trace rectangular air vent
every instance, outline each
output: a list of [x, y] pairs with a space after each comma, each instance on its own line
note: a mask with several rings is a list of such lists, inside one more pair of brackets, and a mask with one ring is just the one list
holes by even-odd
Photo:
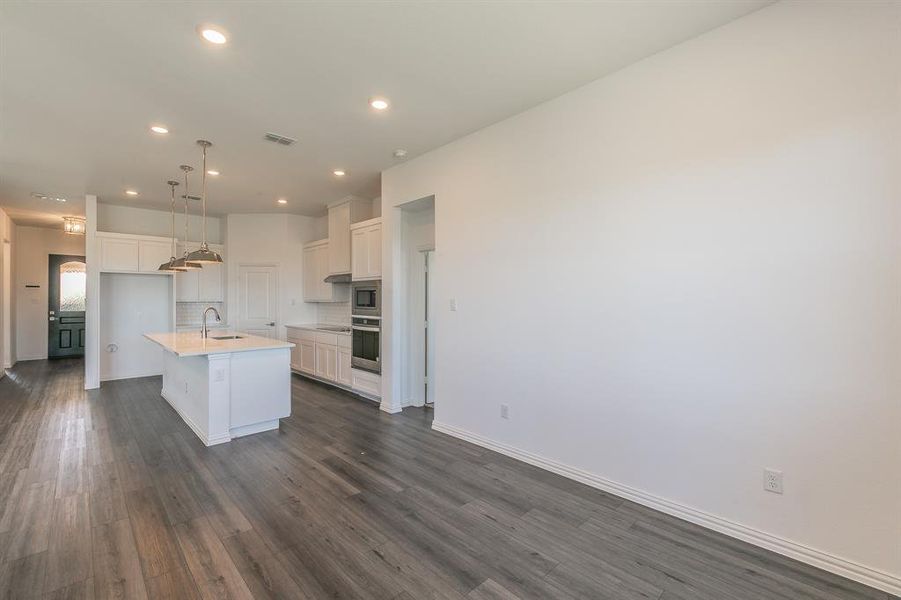
[[270, 132], [266, 132], [264, 136], [265, 139], [279, 144], [289, 146], [293, 144], [297, 141], [296, 139], [274, 133]]

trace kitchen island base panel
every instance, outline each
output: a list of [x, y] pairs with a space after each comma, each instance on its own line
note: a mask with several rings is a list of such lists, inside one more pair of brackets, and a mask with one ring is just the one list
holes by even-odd
[[234, 438], [279, 428], [279, 419], [290, 415], [290, 348], [277, 348], [248, 352], [224, 353], [193, 356], [179, 356], [171, 352], [164, 352], [163, 388], [161, 394], [206, 446], [227, 442]]

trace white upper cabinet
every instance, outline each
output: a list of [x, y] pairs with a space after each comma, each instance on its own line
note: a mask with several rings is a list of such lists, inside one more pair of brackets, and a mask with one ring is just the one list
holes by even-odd
[[352, 225], [351, 229], [352, 251], [352, 280], [380, 279], [382, 275], [381, 248], [381, 217]]
[[340, 284], [336, 285], [323, 281], [329, 274], [329, 253], [330, 244], [327, 239], [305, 244], [303, 252], [303, 297], [306, 302], [340, 302], [349, 300], [349, 286]]
[[328, 274], [345, 274], [351, 272], [351, 224], [371, 217], [372, 201], [349, 196], [329, 206], [328, 217], [329, 248], [328, 253]]
[[[225, 267], [223, 262], [222, 264], [204, 264], [201, 270], [181, 272], [176, 274], [176, 301], [181, 302], [225, 302]], [[224, 254], [224, 247], [216, 244], [209, 244], [210, 248], [220, 254]], [[184, 246], [179, 243], [176, 253], [176, 257], [183, 256]]]
[[105, 272], [129, 272], [168, 275], [172, 273], [158, 270], [160, 264], [169, 260], [171, 253], [171, 240], [162, 237], [125, 234], [105, 232], [97, 232], [96, 237], [99, 245], [100, 263], [100, 271]]

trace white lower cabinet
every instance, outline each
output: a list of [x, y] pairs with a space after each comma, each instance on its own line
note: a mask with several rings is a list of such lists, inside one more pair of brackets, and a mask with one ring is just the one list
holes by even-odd
[[313, 341], [300, 339], [298, 342], [300, 348], [299, 365], [299, 370], [311, 374], [316, 374], [316, 361], [315, 344]]
[[[331, 382], [344, 388], [354, 388], [353, 370], [351, 366], [352, 358], [352, 341], [350, 335], [341, 335], [320, 330], [289, 326], [287, 330], [287, 340], [296, 344], [291, 355], [291, 366], [293, 370], [309, 375], [326, 382]], [[378, 391], [373, 394], [372, 389], [378, 390], [378, 383], [373, 387], [372, 376], [379, 380], [378, 375], [371, 375], [366, 381], [365, 393], [369, 396], [378, 396]]]
[[338, 348], [338, 360], [337, 381], [341, 384], [351, 388], [352, 382], [351, 363], [352, 353], [350, 348]]
[[363, 395], [373, 398], [381, 398], [381, 377], [377, 374], [357, 369], [352, 369], [352, 388]]

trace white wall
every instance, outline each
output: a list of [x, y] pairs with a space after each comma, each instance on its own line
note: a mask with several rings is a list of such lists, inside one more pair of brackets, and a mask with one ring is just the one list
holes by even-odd
[[[6, 212], [0, 209], [0, 377], [3, 377], [3, 369], [11, 367], [16, 361], [15, 345], [15, 300], [15, 249], [16, 245], [15, 236], [15, 225]], [[10, 255], [4, 258], [4, 252]]]
[[171, 331], [173, 319], [172, 310], [172, 277], [163, 275], [101, 273], [100, 278], [100, 380], [106, 380], [139, 377], [163, 374], [163, 353], [157, 345], [143, 337], [144, 333]]
[[228, 257], [228, 305], [234, 308], [228, 319], [233, 326], [238, 326], [237, 303], [238, 284], [236, 279], [240, 264], [273, 264], [278, 266], [279, 303], [278, 334], [281, 339], [286, 339], [284, 325], [316, 322], [316, 308], [314, 304], [304, 303], [302, 290], [303, 272], [302, 247], [305, 242], [315, 240], [322, 232], [317, 230], [317, 219], [303, 216], [279, 214], [229, 214], [226, 219], [226, 233]]
[[[46, 359], [48, 351], [48, 302], [49, 254], [85, 255], [85, 236], [66, 234], [60, 229], [24, 226], [16, 226], [16, 356], [18, 360]], [[38, 288], [26, 288], [26, 285], [38, 285]]]
[[[172, 221], [171, 212], [108, 204], [98, 203], [98, 231], [171, 237]], [[199, 202], [193, 202], [189, 207], [188, 227], [189, 241], [199, 243], [202, 239], [202, 217], [197, 213], [200, 209]], [[223, 218], [207, 216], [207, 242], [212, 243], [222, 243], [223, 236], [222, 232]], [[176, 208], [176, 237], [180, 240], [184, 238], [184, 216]]]
[[[901, 76], [901, 4], [862, 2], [781, 2], [383, 173], [383, 199], [386, 321], [384, 395], [399, 394], [396, 329], [399, 203], [435, 194], [438, 274], [436, 422], [441, 426], [544, 464], [712, 526], [881, 587], [901, 591], [901, 232], [900, 80]], [[784, 470], [785, 495], [762, 491], [763, 468]], [[510, 420], [499, 419], [501, 402], [510, 406]], [[458, 312], [448, 312], [448, 299], [457, 298]]]

